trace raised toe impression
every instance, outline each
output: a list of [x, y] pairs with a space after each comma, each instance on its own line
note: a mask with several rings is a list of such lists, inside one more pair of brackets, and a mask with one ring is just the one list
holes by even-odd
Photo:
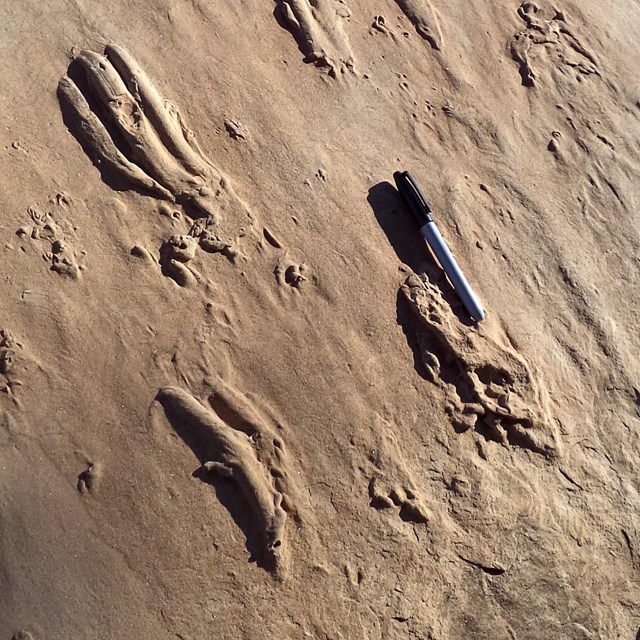
[[200, 233], [205, 231], [224, 238], [230, 244], [252, 224], [252, 216], [233, 192], [228, 180], [199, 147], [193, 133], [186, 125], [176, 105], [162, 98], [138, 62], [124, 49], [115, 45], [107, 45], [104, 54], [83, 50], [71, 64], [67, 73], [59, 82], [58, 91], [65, 119], [105, 177], [115, 178], [156, 197], [182, 204], [189, 217], [205, 221], [193, 228]]
[[287, 474], [284, 468], [284, 454], [282, 441], [273, 434], [260, 414], [244, 396], [220, 383], [212, 403], [220, 412], [210, 406], [206, 406], [185, 390], [175, 387], [164, 387], [157, 393], [157, 400], [162, 404], [172, 425], [201, 461], [201, 475], [214, 474], [231, 479], [236, 483], [250, 508], [255, 526], [259, 530], [263, 546], [263, 559], [265, 566], [281, 577], [284, 572], [286, 551], [284, 537], [287, 513], [296, 517], [297, 513], [288, 489]]

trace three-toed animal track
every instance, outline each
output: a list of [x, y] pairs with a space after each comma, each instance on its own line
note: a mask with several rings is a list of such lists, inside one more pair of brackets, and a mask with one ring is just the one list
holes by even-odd
[[116, 45], [107, 45], [104, 56], [91, 51], [82, 51], [71, 64], [67, 74], [59, 81], [59, 94], [65, 114], [70, 120], [70, 125], [105, 176], [115, 177], [156, 197], [181, 204], [191, 219], [197, 221], [188, 233], [197, 239], [205, 251], [227, 251], [254, 221], [252, 215], [234, 193], [228, 180], [200, 148], [193, 133], [186, 125], [175, 104], [162, 98], [142, 68], [128, 52]]

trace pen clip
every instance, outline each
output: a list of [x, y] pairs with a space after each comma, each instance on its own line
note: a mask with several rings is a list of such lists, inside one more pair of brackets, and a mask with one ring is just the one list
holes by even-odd
[[432, 216], [430, 207], [416, 183], [411, 175], [408, 171], [404, 171], [404, 176], [406, 180], [410, 185], [414, 195], [422, 209], [423, 209], [428, 217]]

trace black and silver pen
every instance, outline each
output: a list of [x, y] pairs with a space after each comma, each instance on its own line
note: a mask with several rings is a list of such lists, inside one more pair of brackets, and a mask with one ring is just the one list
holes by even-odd
[[397, 188], [414, 216], [420, 228], [420, 232], [427, 241], [471, 317], [476, 321], [482, 321], [485, 317], [485, 312], [479, 300], [466, 279], [435, 223], [431, 214], [431, 210], [429, 206], [409, 172], [394, 172], [394, 178]]

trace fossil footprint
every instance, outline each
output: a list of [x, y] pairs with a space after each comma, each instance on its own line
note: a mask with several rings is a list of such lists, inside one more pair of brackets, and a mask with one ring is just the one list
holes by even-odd
[[557, 438], [542, 385], [525, 360], [504, 338], [499, 342], [486, 333], [461, 324], [437, 287], [424, 276], [410, 275], [402, 287], [402, 291], [422, 324], [422, 355], [425, 368], [431, 381], [443, 389], [447, 402], [447, 411], [457, 431], [476, 430], [488, 439], [511, 444], [548, 456], [557, 454]]
[[200, 477], [205, 479], [212, 474], [231, 479], [236, 483], [251, 510], [254, 522], [261, 535], [265, 565], [282, 578], [285, 571], [284, 529], [288, 514], [299, 523], [297, 510], [293, 501], [286, 469], [286, 454], [283, 443], [268, 425], [266, 420], [250, 401], [233, 389], [219, 383], [210, 401], [214, 406], [206, 406], [185, 390], [174, 387], [164, 387], [157, 393], [157, 399], [162, 405], [172, 425], [201, 461]]
[[250, 213], [233, 192], [228, 180], [205, 155], [197, 143], [193, 132], [188, 129], [175, 104], [162, 98], [136, 60], [124, 49], [115, 45], [107, 45], [104, 55], [85, 50], [76, 57], [59, 83], [58, 92], [66, 122], [105, 177], [116, 178], [159, 198], [181, 204], [189, 216], [200, 221], [191, 234], [210, 245], [214, 242], [224, 248], [241, 235], [253, 219]]

